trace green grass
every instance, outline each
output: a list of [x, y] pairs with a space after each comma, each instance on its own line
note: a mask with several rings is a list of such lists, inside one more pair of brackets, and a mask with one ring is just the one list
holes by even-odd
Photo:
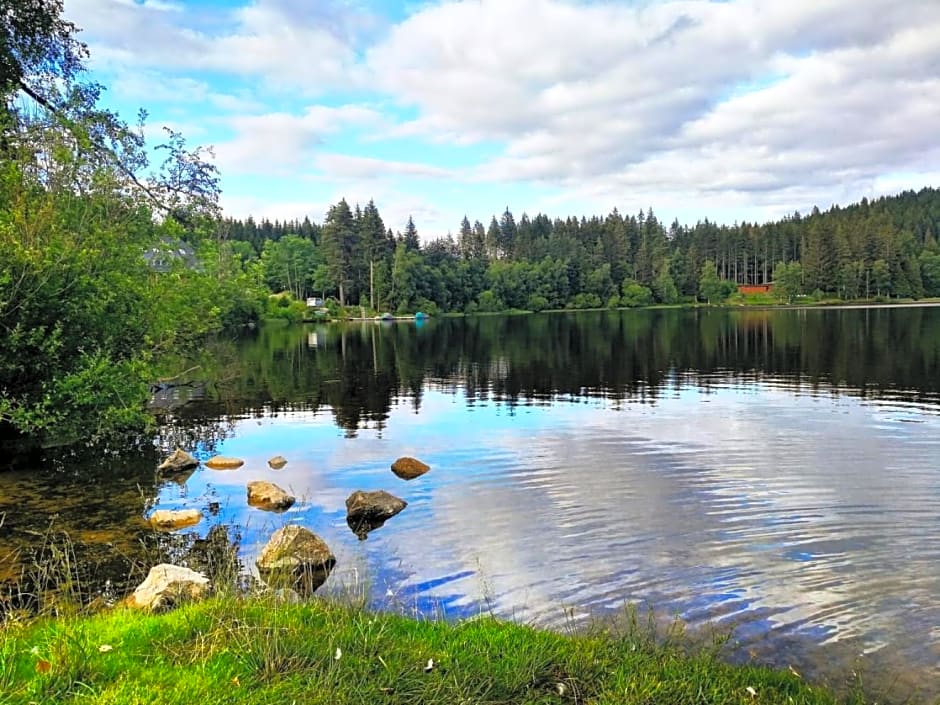
[[[678, 705], [697, 703], [778, 703], [790, 705], [836, 703], [834, 695], [807, 685], [792, 673], [751, 666], [730, 666], [719, 660], [717, 644], [692, 648], [685, 637], [658, 638], [651, 627], [633, 620], [618, 634], [608, 631], [565, 636], [483, 617], [454, 624], [370, 612], [359, 607], [318, 600], [291, 606], [266, 599], [228, 597], [186, 606], [162, 615], [146, 615], [120, 608], [91, 617], [70, 617], [9, 624], [0, 629], [0, 703], [147, 703], [200, 705], [253, 703], [394, 704], [449, 703], [622, 703]], [[426, 671], [429, 659], [434, 659], [434, 669]]]

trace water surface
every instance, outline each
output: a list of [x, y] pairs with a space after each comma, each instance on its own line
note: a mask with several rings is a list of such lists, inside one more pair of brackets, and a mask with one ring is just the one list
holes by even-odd
[[[108, 577], [114, 586], [157, 557], [199, 564], [197, 549], [215, 526], [232, 540], [247, 571], [271, 532], [287, 522], [306, 525], [328, 541], [339, 561], [324, 590], [364, 591], [376, 606], [458, 617], [485, 611], [554, 627], [621, 613], [627, 604], [649, 605], [692, 626], [717, 624], [732, 631], [736, 652], [838, 681], [857, 668], [877, 668], [901, 678], [893, 694], [899, 701], [914, 683], [926, 697], [940, 695], [940, 433], [940, 308], [784, 311], [663, 311], [581, 314], [270, 329], [213, 347], [213, 381], [160, 400], [163, 422], [153, 447], [92, 459], [51, 454], [0, 476], [0, 571], [14, 574], [50, 523], [71, 535], [94, 583]], [[405, 510], [360, 543], [345, 522], [345, 498], [355, 489], [385, 489], [410, 502]], [[237, 472], [199, 469], [183, 482], [159, 482], [152, 472], [161, 455], [179, 443], [204, 458], [218, 452], [246, 459]], [[247, 506], [245, 485], [256, 478], [275, 482], [300, 498], [287, 514], [271, 514]], [[153, 534], [141, 518], [156, 508], [204, 508], [204, 522], [175, 536]], [[414, 455], [433, 466], [427, 476], [405, 483], [388, 470], [400, 455]], [[265, 460], [280, 453], [290, 461], [282, 471], [270, 470]]]

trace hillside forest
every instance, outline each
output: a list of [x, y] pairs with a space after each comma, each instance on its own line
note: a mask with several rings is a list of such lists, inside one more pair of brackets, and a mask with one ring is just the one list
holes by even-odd
[[719, 225], [705, 219], [692, 226], [662, 223], [652, 210], [625, 216], [615, 209], [606, 216], [551, 218], [545, 214], [515, 216], [508, 208], [486, 226], [465, 217], [455, 232], [423, 242], [411, 218], [401, 232], [388, 230], [374, 202], [351, 207], [344, 199], [331, 207], [323, 223], [221, 219], [218, 233], [244, 263], [260, 262], [265, 284], [273, 291], [290, 291], [297, 300], [310, 295], [336, 298], [341, 304], [401, 312], [479, 312], [633, 306], [697, 301], [719, 303], [744, 284], [772, 284], [777, 299], [790, 302], [801, 296], [844, 299], [917, 298], [940, 295], [940, 252], [936, 237], [940, 220], [940, 191], [929, 188], [845, 207], [794, 215], [772, 223]]

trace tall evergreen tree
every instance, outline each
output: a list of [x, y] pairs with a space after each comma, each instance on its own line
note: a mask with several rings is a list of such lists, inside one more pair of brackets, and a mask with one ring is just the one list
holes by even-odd
[[353, 215], [345, 199], [341, 200], [329, 209], [321, 234], [322, 258], [338, 291], [341, 305], [346, 305], [346, 297], [351, 280], [353, 254], [357, 244]]
[[417, 252], [420, 248], [420, 242], [417, 230], [412, 217], [410, 215], [406, 226], [403, 238], [403, 241], [406, 247], [410, 251]]

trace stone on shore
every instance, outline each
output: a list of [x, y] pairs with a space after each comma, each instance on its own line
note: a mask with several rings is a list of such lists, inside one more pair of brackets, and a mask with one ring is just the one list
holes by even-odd
[[237, 458], [222, 456], [215, 456], [205, 462], [206, 467], [219, 470], [232, 469], [236, 469], [240, 467], [244, 464], [243, 460]]
[[314, 533], [303, 527], [295, 525], [287, 525], [276, 531], [265, 546], [256, 561], [256, 565], [263, 580], [273, 588], [290, 588], [302, 595], [310, 595], [324, 583], [336, 563], [335, 557], [326, 543]]
[[346, 500], [347, 514], [347, 523], [352, 531], [360, 540], [364, 540], [371, 531], [384, 525], [385, 521], [399, 513], [407, 506], [407, 502], [385, 491], [363, 491], [359, 490], [351, 494]]
[[180, 472], [195, 468], [199, 465], [199, 461], [188, 453], [178, 447], [174, 452], [163, 461], [157, 468], [160, 471], [169, 473]]
[[165, 609], [185, 601], [197, 600], [206, 596], [209, 590], [209, 580], [202, 574], [183, 567], [170, 564], [162, 564], [152, 567], [147, 577], [127, 600], [128, 606], [153, 611]]
[[421, 476], [430, 470], [430, 466], [417, 459], [410, 457], [401, 457], [391, 464], [391, 470], [400, 478], [406, 480], [411, 480]]
[[278, 455], [268, 460], [268, 464], [272, 469], [279, 470], [283, 468], [288, 462], [283, 456]]
[[247, 500], [249, 505], [269, 511], [285, 511], [294, 504], [295, 498], [276, 485], [266, 481], [252, 481], [247, 484]]
[[202, 518], [202, 513], [197, 509], [186, 509], [182, 510], [157, 510], [152, 513], [149, 518], [149, 522], [153, 528], [166, 531], [170, 531], [182, 528], [193, 526], [199, 523]]

